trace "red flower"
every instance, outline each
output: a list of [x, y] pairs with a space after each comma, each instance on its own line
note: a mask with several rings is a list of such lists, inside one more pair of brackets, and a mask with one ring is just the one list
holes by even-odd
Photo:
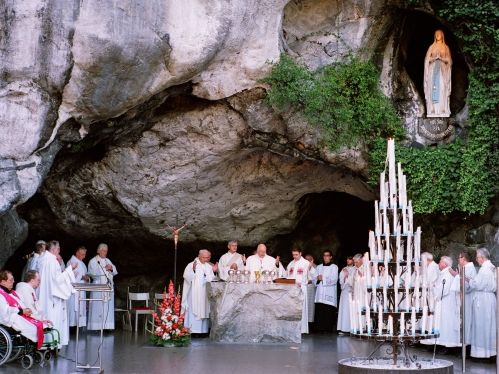
[[178, 324], [173, 324], [172, 327], [173, 329], [177, 329], [178, 328]]

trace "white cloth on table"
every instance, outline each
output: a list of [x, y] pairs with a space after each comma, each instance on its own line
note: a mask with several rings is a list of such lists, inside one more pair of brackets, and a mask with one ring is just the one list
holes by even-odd
[[487, 259], [481, 266], [477, 274], [473, 279], [469, 281], [469, 287], [473, 290], [472, 313], [471, 340], [471, 356], [478, 358], [487, 358], [496, 355], [496, 295], [496, 270], [493, 264]]
[[[70, 266], [73, 264], [78, 264], [77, 268], [74, 270], [75, 276], [75, 283], [85, 283], [83, 278], [87, 273], [87, 267], [84, 262], [80, 260], [73, 255], [68, 262], [66, 266]], [[78, 294], [74, 292], [71, 296], [68, 302], [69, 326], [77, 326], [77, 308], [78, 306], [76, 302]], [[87, 301], [80, 301], [79, 306], [80, 310], [79, 315], [79, 327], [86, 326], [87, 320]], [[82, 299], [86, 299], [86, 291], [80, 291], [78, 296]]]
[[218, 265], [218, 271], [220, 279], [227, 281], [228, 277], [228, 272], [233, 264], [237, 265], [237, 270], [244, 270], [244, 266], [243, 259], [242, 255], [236, 252], [232, 254], [230, 251], [221, 256]]
[[[99, 330], [102, 328], [107, 330], [111, 330], [115, 328], [114, 301], [114, 277], [118, 274], [116, 267], [107, 257], [103, 258], [97, 255], [89, 261], [88, 271], [92, 278], [92, 284], [105, 284], [109, 283], [113, 289], [113, 291], [108, 292], [108, 300], [104, 302], [104, 312], [103, 309], [102, 301], [89, 301], [89, 311], [87, 323], [87, 330]], [[90, 298], [103, 298], [102, 292], [98, 291], [92, 291], [90, 294]], [[105, 270], [107, 265], [112, 265], [112, 271]]]
[[309, 334], [309, 328], [308, 323], [309, 319], [308, 304], [308, 287], [307, 287], [309, 280], [312, 280], [315, 275], [315, 269], [311, 266], [310, 262], [302, 257], [297, 260], [292, 260], [287, 267], [287, 279], [294, 279], [297, 284], [301, 286], [304, 298], [302, 311], [301, 330], [301, 334]]
[[[185, 268], [183, 276], [184, 280], [182, 294], [183, 292], [182, 303], [182, 311], [185, 315], [185, 321], [184, 325], [190, 329], [191, 333], [207, 333], [209, 328], [209, 321], [210, 307], [206, 289], [206, 284], [214, 280], [214, 275], [212, 267], [209, 263], [201, 263], [197, 257], [193, 262], [189, 263]], [[196, 270], [193, 269], [193, 263], [196, 263]]]
[[[348, 266], [343, 268], [339, 275], [339, 281], [341, 290], [339, 306], [338, 314], [337, 329], [343, 332], [350, 332], [350, 326], [351, 328], [350, 319], [349, 296], [353, 291], [352, 284], [349, 280], [353, 277], [355, 266]], [[346, 269], [349, 275], [347, 277], [344, 271], [342, 271]]]
[[322, 281], [318, 281], [315, 296], [315, 303], [321, 303], [337, 307], [337, 293], [338, 273], [338, 269], [337, 265], [333, 264], [326, 266], [321, 264], [316, 267], [316, 276], [322, 275]]
[[[36, 326], [29, 322], [19, 314], [19, 309], [15, 307], [11, 307], [3, 295], [0, 294], [0, 324], [5, 326], [10, 327], [19, 332], [24, 336], [30, 340], [34, 342], [38, 342], [37, 335], [37, 331]], [[22, 308], [26, 308], [25, 307], [20, 299], [11, 294], [10, 295], [18, 301]]]
[[60, 346], [68, 345], [69, 340], [69, 326], [67, 306], [67, 301], [74, 291], [72, 284], [75, 280], [73, 271], [71, 267], [67, 267], [64, 271], [61, 271], [60, 263], [57, 260], [56, 256], [47, 250], [40, 260], [39, 269], [41, 280], [39, 288], [39, 303], [41, 308], [44, 312], [47, 319], [52, 321], [54, 328], [58, 330], [60, 334]]

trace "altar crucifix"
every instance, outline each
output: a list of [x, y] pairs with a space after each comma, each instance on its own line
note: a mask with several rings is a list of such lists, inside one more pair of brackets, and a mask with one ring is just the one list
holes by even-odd
[[174, 284], [176, 285], [177, 264], [177, 247], [179, 239], [180, 233], [180, 231], [187, 227], [186, 223], [185, 223], [180, 227], [167, 225], [167, 229], [171, 230], [171, 234], [173, 238], [174, 242]]

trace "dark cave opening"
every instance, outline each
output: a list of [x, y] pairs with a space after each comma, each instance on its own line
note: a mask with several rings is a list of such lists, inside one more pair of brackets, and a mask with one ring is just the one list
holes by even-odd
[[469, 68], [462, 53], [457, 40], [450, 29], [433, 16], [424, 12], [418, 11], [411, 11], [406, 14], [403, 20], [402, 32], [400, 38], [400, 58], [401, 68], [404, 68], [413, 82], [421, 98], [424, 100], [424, 63], [426, 52], [434, 40], [434, 32], [439, 29], [443, 31], [445, 36], [445, 41], [451, 52], [452, 62], [450, 108], [453, 116], [464, 107], [467, 93]]

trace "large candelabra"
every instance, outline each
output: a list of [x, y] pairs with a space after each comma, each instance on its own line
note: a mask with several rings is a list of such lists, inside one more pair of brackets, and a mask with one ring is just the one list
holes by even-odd
[[351, 336], [377, 341], [377, 347], [367, 358], [363, 358], [364, 362], [370, 363], [381, 358], [375, 356], [383, 345], [390, 344], [386, 352], [390, 355], [384, 361], [391, 360], [395, 366], [402, 364], [407, 367], [421, 368], [421, 364], [415, 356], [410, 356], [408, 352], [408, 344], [439, 337], [440, 303], [435, 303], [434, 290], [428, 285], [427, 261], [421, 258], [421, 227], [413, 228], [413, 212], [411, 200], [407, 200], [406, 179], [400, 164], [396, 165], [395, 156], [394, 141], [389, 139], [387, 149], [387, 160], [384, 171], [380, 174], [380, 200], [375, 202], [375, 229], [369, 232], [369, 253], [365, 253], [362, 264], [353, 274], [353, 293], [350, 297]]

